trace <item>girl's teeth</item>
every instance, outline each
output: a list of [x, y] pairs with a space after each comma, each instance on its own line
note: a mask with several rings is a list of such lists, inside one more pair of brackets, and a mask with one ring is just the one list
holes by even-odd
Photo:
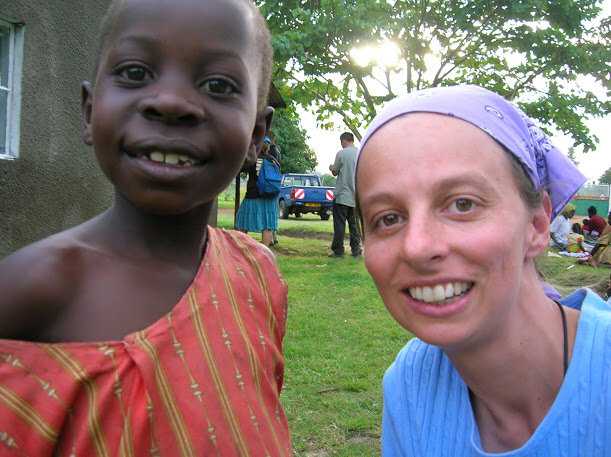
[[137, 152], [136, 157], [151, 161], [158, 163], [164, 163], [170, 165], [180, 165], [184, 167], [191, 167], [195, 165], [195, 163], [190, 157], [173, 153], [165, 153], [158, 151], [154, 151], [148, 154], [138, 153]]
[[163, 163], [165, 159], [165, 155], [161, 152], [155, 151], [153, 152], [151, 152], [149, 158], [154, 162], [156, 162]]
[[165, 163], [173, 165], [177, 165], [180, 163], [180, 159], [178, 155], [170, 153], [165, 155]]

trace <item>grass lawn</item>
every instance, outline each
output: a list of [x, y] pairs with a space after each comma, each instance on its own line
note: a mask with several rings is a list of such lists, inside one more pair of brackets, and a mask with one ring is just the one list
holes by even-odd
[[[380, 456], [380, 438], [383, 401], [381, 384], [384, 371], [410, 337], [387, 313], [367, 272], [362, 258], [327, 259], [333, 234], [332, 221], [321, 221], [317, 215], [305, 215], [298, 219], [293, 216], [279, 222], [279, 244], [271, 248], [277, 256], [278, 264], [289, 284], [289, 315], [284, 346], [286, 369], [282, 400], [289, 420], [295, 457], [367, 457]], [[546, 252], [537, 262], [549, 281], [564, 295], [580, 287], [589, 287], [602, 294], [608, 283], [611, 270], [579, 266], [566, 270], [575, 260], [571, 258], [548, 257]], [[220, 227], [233, 228], [233, 203], [226, 205], [221, 202], [218, 218]], [[260, 234], [251, 234], [255, 239], [260, 240]]]

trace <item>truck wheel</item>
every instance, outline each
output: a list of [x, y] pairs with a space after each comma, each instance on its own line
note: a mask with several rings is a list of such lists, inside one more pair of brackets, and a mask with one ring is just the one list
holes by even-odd
[[325, 211], [326, 212], [319, 213], [320, 216], [323, 221], [329, 220], [330, 216], [330, 214], [329, 213]]
[[284, 200], [280, 200], [279, 203], [279, 216], [283, 219], [288, 219], [289, 214], [289, 210], [286, 205]]

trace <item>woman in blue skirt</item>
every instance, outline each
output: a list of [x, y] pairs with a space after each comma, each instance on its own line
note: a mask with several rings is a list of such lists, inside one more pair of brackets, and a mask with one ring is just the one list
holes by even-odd
[[236, 229], [245, 232], [262, 232], [262, 244], [268, 247], [270, 246], [272, 231], [276, 231], [278, 227], [278, 200], [277, 196], [266, 198], [262, 198], [259, 194], [256, 183], [264, 158], [269, 153], [269, 143], [265, 140], [263, 148], [256, 161], [248, 170], [248, 177], [246, 194], [240, 206], [237, 214], [235, 223]]

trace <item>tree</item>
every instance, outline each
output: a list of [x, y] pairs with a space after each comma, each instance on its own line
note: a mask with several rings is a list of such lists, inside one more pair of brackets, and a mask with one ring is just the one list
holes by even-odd
[[576, 152], [574, 147], [569, 147], [567, 153], [568, 158], [572, 161], [574, 165], [578, 167], [579, 166], [579, 162], [577, 160], [575, 156]]
[[326, 173], [322, 175], [322, 185], [328, 187], [335, 187], [337, 180], [337, 178], [330, 174]]
[[301, 128], [299, 120], [293, 108], [289, 107], [284, 110], [276, 110], [273, 120], [272, 129], [276, 136], [276, 144], [282, 153], [281, 162], [282, 173], [303, 173], [313, 171], [317, 165], [317, 159], [315, 153], [307, 146], [307, 133]]
[[[284, 96], [315, 112], [320, 127], [331, 128], [333, 118], [338, 117], [360, 140], [363, 128], [375, 115], [380, 104], [402, 93], [433, 86], [467, 83], [479, 84], [515, 101], [530, 115], [542, 122], [572, 136], [575, 146], [583, 145], [585, 151], [593, 149], [597, 140], [584, 123], [584, 117], [608, 114], [611, 103], [598, 99], [593, 92], [578, 84], [577, 76], [586, 75], [609, 91], [611, 67], [611, 22], [609, 18], [599, 19], [601, 0], [257, 0], [271, 30], [275, 51], [274, 81], [285, 81]], [[356, 48], [393, 42], [397, 49], [398, 61], [381, 63], [375, 59], [359, 66], [352, 51]]]
[[599, 179], [599, 182], [602, 184], [607, 184], [611, 185], [611, 167], [607, 169]]

